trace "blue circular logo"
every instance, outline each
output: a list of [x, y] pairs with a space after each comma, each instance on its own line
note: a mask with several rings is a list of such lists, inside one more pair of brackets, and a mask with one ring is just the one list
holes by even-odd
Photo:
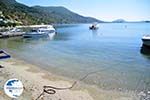
[[21, 81], [17, 79], [10, 79], [5, 83], [4, 88], [4, 90], [7, 95], [12, 98], [17, 98], [22, 94], [23, 90], [23, 85]]

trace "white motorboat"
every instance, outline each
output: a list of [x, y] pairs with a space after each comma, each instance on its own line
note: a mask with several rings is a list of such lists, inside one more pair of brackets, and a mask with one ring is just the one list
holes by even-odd
[[28, 32], [23, 35], [24, 38], [29, 38], [42, 37], [50, 37], [50, 38], [55, 35], [56, 31], [54, 27], [51, 25], [47, 25], [43, 27], [40, 27], [36, 29], [31, 30], [31, 32]]
[[143, 45], [148, 46], [150, 46], [150, 35], [145, 35], [142, 37]]

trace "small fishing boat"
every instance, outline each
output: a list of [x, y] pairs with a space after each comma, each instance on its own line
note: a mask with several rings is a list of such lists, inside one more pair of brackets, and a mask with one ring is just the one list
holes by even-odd
[[31, 32], [28, 32], [23, 35], [24, 38], [30, 38], [43, 37], [52, 37], [56, 32], [55, 28], [51, 25], [46, 25], [48, 26], [40, 27], [36, 29], [31, 30]]
[[99, 28], [99, 25], [96, 23], [92, 24], [90, 27], [89, 25], [89, 29], [94, 30], [95, 30]]
[[145, 35], [142, 37], [143, 45], [148, 46], [150, 47], [150, 35]]

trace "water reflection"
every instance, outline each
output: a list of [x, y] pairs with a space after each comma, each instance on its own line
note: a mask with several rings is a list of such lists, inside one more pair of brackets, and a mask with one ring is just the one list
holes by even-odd
[[48, 38], [50, 37], [46, 38], [42, 37], [44, 38], [23, 38], [18, 40], [19, 43], [19, 41], [23, 43], [27, 43], [38, 42], [36, 43], [40, 42], [39, 43], [43, 41], [53, 40], [54, 36], [53, 38]]
[[15, 50], [22, 47], [22, 48], [29, 45], [36, 45], [50, 41], [51, 41], [56, 38], [55, 37], [56, 34], [52, 34], [48, 37], [44, 37], [30, 38], [16, 37], [9, 38], [5, 39], [0, 39], [0, 48], [5, 49], [5, 50], [9, 48], [10, 49], [15, 49]]
[[94, 37], [98, 37], [102, 35], [101, 32], [100, 34], [98, 30], [91, 30], [92, 32], [92, 36]]

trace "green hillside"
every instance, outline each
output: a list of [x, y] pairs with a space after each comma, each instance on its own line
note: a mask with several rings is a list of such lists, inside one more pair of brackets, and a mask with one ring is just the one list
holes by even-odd
[[[39, 24], [43, 23], [47, 24], [52, 23], [84, 23], [99, 22], [103, 22], [93, 18], [89, 17], [85, 17], [70, 11], [67, 9], [63, 7], [44, 7], [38, 6], [30, 7], [19, 3], [14, 0], [0, 0], [0, 13], [1, 11], [0, 20], [1, 18], [0, 23], [2, 25], [6, 23], [11, 25], [11, 24], [15, 25], [20, 24], [26, 25], [35, 24]], [[3, 22], [1, 21], [4, 20]]]

